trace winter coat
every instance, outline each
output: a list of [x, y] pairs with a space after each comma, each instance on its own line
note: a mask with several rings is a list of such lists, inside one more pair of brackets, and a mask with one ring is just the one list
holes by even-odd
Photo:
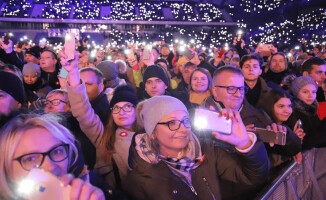
[[219, 180], [224, 179], [236, 183], [240, 183], [246, 185], [255, 185], [260, 183], [265, 178], [268, 173], [269, 167], [269, 163], [265, 148], [261, 142], [257, 142], [248, 153], [243, 153], [237, 152], [231, 153], [221, 148], [211, 140], [200, 140], [202, 153], [205, 157], [197, 168], [191, 170], [192, 187], [189, 187], [183, 180], [173, 173], [167, 165], [162, 160], [155, 164], [151, 164], [142, 159], [138, 154], [135, 148], [135, 136], [130, 149], [129, 158], [129, 165], [133, 170], [128, 173], [127, 180], [124, 188], [129, 194], [138, 199], [149, 199], [153, 200], [158, 199], [166, 200], [171, 199], [185, 200], [198, 199], [221, 199], [221, 193], [224, 191], [220, 191]]
[[[94, 169], [99, 175], [102, 175], [113, 169], [106, 161], [104, 153], [101, 146], [102, 137], [104, 132], [104, 126], [99, 117], [94, 111], [91, 106], [90, 102], [88, 101], [85, 84], [83, 81], [82, 84], [73, 87], [68, 84], [67, 85], [68, 96], [71, 107], [72, 113], [79, 123], [80, 128], [90, 141], [94, 146], [96, 150], [96, 163]], [[104, 95], [105, 100], [107, 100], [105, 93]]]
[[104, 126], [108, 123], [109, 119], [109, 115], [110, 111], [109, 106], [109, 102], [107, 98], [107, 95], [103, 92], [101, 92], [95, 99], [90, 102], [92, 107], [97, 115], [98, 115], [102, 122]]
[[[256, 105], [252, 105], [256, 108], [262, 109], [261, 108], [263, 107], [264, 103], [269, 96], [269, 94], [271, 90], [267, 85], [266, 81], [262, 78], [260, 76], [258, 80], [260, 82], [261, 88], [260, 86], [260, 91], [258, 92], [258, 96], [253, 98], [257, 98]], [[248, 100], [248, 94], [247, 92], [246, 97]]]
[[299, 99], [295, 99], [293, 102], [293, 112], [291, 116], [289, 118], [284, 124], [285, 124], [291, 128], [293, 128], [296, 123], [299, 119], [302, 121], [302, 127], [304, 131], [306, 134], [303, 139], [302, 144], [302, 149], [304, 150], [308, 150], [314, 147], [326, 147], [326, 117], [322, 120], [320, 120], [317, 114], [317, 104], [316, 100], [312, 105], [309, 105], [305, 103]]
[[291, 73], [287, 70], [285, 70], [281, 72], [277, 73], [273, 72], [269, 69], [267, 72], [262, 75], [262, 76], [266, 82], [272, 81], [273, 82], [277, 84], [278, 85], [280, 85], [282, 82], [285, 76], [289, 75]]

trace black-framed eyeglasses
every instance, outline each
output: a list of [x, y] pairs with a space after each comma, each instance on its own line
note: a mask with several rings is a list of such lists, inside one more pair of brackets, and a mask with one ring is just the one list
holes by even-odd
[[47, 152], [41, 153], [32, 153], [26, 154], [12, 160], [17, 160], [20, 164], [24, 170], [29, 171], [34, 168], [39, 167], [41, 167], [44, 161], [45, 157], [45, 156], [49, 156], [50, 160], [54, 162], [60, 162], [68, 158], [69, 146], [68, 144], [62, 144], [60, 145], [55, 147], [51, 149]]
[[115, 106], [112, 108], [111, 109], [113, 113], [114, 114], [118, 114], [121, 110], [122, 108], [123, 110], [123, 111], [127, 112], [131, 112], [133, 107], [135, 106], [128, 104], [124, 105], [123, 107]]
[[51, 106], [57, 106], [61, 103], [66, 103], [68, 102], [59, 99], [55, 99], [50, 101], [48, 100], [45, 101], [45, 105], [47, 105], [51, 104]]
[[213, 87], [225, 88], [227, 89], [227, 93], [230, 94], [235, 94], [239, 89], [240, 94], [246, 94], [248, 92], [249, 88], [250, 87], [244, 86], [240, 87], [232, 86], [222, 86], [216, 85]]
[[186, 128], [191, 128], [191, 122], [190, 118], [186, 118], [182, 120], [173, 120], [166, 122], [160, 122], [156, 124], [167, 125], [170, 130], [173, 131], [178, 130], [180, 127], [182, 123]]

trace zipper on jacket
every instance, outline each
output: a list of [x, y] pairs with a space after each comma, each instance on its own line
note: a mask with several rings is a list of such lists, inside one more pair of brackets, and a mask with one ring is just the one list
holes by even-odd
[[198, 195], [195, 189], [191, 183], [188, 184], [187, 181], [182, 178], [178, 176], [177, 177], [183, 181], [181, 182], [184, 182], [196, 196]]
[[202, 178], [206, 185], [214, 200], [216, 200], [216, 199], [211, 189], [211, 188], [208, 183], [206, 178], [204, 177]]

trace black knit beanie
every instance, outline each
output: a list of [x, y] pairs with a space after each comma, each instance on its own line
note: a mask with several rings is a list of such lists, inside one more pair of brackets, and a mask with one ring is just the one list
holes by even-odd
[[154, 77], [156, 77], [160, 79], [164, 82], [167, 87], [169, 86], [169, 81], [167, 76], [164, 70], [161, 66], [157, 65], [152, 65], [148, 67], [147, 67], [144, 72], [143, 76], [143, 80], [144, 84], [146, 83], [147, 79]]
[[41, 50], [39, 46], [35, 46], [33, 47], [32, 47], [28, 49], [27, 49], [25, 54], [30, 54], [36, 58], [39, 59], [40, 57]]
[[115, 90], [112, 98], [110, 102], [110, 108], [112, 108], [116, 103], [123, 102], [129, 102], [133, 104], [135, 107], [138, 103], [138, 99], [132, 86], [130, 85], [121, 85], [123, 86], [118, 86]]
[[0, 71], [0, 90], [1, 90], [7, 93], [14, 98], [17, 102], [22, 103], [24, 102], [24, 89], [23, 84], [20, 78], [16, 75], [12, 73], [3, 71]]

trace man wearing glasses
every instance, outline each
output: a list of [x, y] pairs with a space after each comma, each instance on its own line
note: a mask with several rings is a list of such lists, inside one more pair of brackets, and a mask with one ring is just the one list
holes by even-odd
[[[275, 145], [275, 149], [273, 148], [275, 144], [270, 144], [270, 149], [267, 143], [265, 146], [269, 155], [276, 156], [287, 155], [289, 151], [298, 153], [297, 152], [292, 149], [300, 149], [292, 139], [293, 132], [291, 135], [285, 126], [275, 124], [265, 112], [254, 107], [246, 100], [245, 95], [249, 88], [243, 84], [245, 83], [243, 74], [241, 70], [230, 66], [224, 66], [219, 68], [214, 72], [213, 81], [213, 86], [212, 95], [205, 101], [205, 107], [211, 108], [212, 106], [215, 110], [220, 111], [224, 108], [239, 111], [244, 124], [246, 127], [247, 131], [253, 131], [255, 126], [256, 127], [266, 128], [275, 132], [279, 131], [283, 132], [287, 132], [286, 145], [284, 146]], [[224, 193], [223, 199], [247, 199], [243, 197], [249, 197], [256, 193], [254, 188], [245, 188], [248, 186], [242, 185], [235, 185], [231, 183], [220, 184], [226, 187], [221, 189]], [[276, 165], [275, 161], [271, 161], [271, 165], [272, 167]]]
[[212, 106], [218, 111], [224, 108], [230, 109], [235, 111], [239, 111], [242, 119], [245, 125], [249, 125], [254, 124], [255, 127], [265, 127], [272, 124], [272, 121], [268, 115], [264, 112], [255, 108], [251, 105], [248, 102], [244, 97], [249, 88], [244, 85], [244, 78], [243, 74], [240, 69], [235, 68], [231, 66], [224, 66], [219, 68], [214, 72], [213, 81], [213, 86], [212, 95], [206, 100], [205, 107], [209, 107]]

